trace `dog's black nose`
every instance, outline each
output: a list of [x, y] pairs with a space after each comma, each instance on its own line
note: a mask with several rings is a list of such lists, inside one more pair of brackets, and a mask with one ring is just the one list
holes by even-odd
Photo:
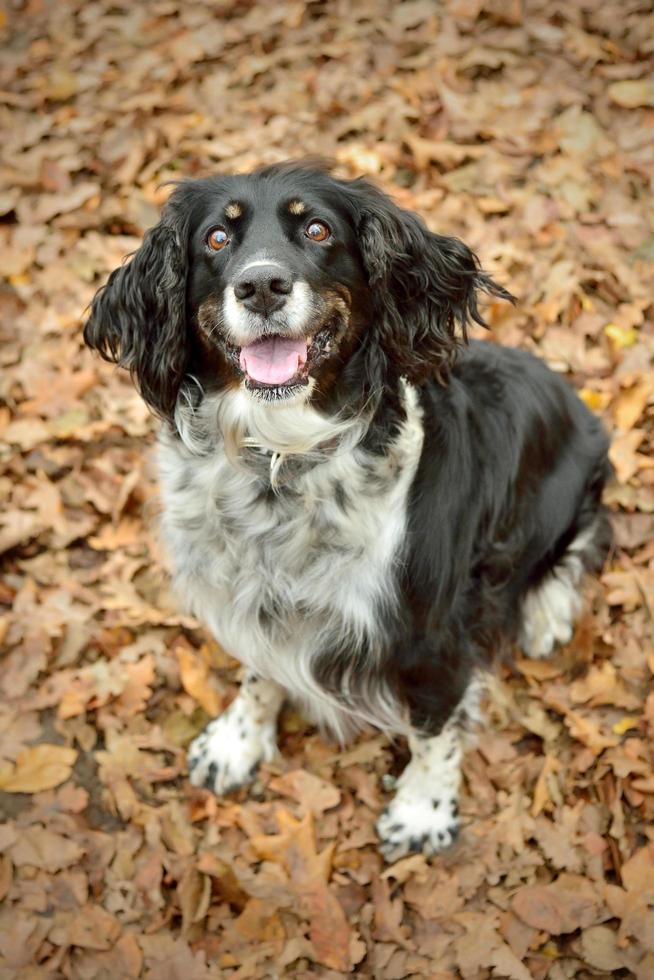
[[246, 308], [254, 312], [269, 313], [282, 307], [285, 301], [285, 297], [290, 294], [293, 286], [293, 281], [290, 275], [277, 265], [265, 265], [250, 267], [234, 284], [234, 292], [237, 299], [242, 300]]

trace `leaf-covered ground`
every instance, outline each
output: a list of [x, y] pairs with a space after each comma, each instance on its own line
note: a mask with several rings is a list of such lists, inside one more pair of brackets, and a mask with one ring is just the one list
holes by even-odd
[[[654, 612], [654, 274], [654, 16], [648, 0], [528, 0], [467, 0], [227, 2], [25, 0], [2, 15], [0, 241], [2, 331], [0, 394], [1, 703], [0, 708], [0, 977], [177, 980], [281, 977], [488, 978], [654, 977], [654, 719], [652, 623]], [[341, 754], [290, 711], [281, 724], [282, 763], [266, 767], [250, 792], [219, 801], [187, 783], [184, 747], [234, 693], [238, 667], [171, 599], [156, 533], [157, 493], [147, 454], [156, 427], [126, 378], [82, 349], [81, 314], [98, 285], [156, 219], [168, 179], [237, 169], [311, 153], [331, 155], [343, 175], [370, 174], [403, 204], [423, 212], [433, 229], [462, 236], [520, 303], [490, 307], [491, 340], [535, 349], [570, 380], [612, 431], [616, 479], [606, 496], [615, 514], [616, 549], [600, 582], [589, 585], [589, 612], [570, 645], [549, 662], [517, 661], [498, 678], [483, 739], [466, 758], [462, 839], [454, 851], [429, 863], [418, 855], [385, 867], [376, 849], [373, 823], [389, 792], [383, 773], [399, 771], [403, 750], [373, 732]]]

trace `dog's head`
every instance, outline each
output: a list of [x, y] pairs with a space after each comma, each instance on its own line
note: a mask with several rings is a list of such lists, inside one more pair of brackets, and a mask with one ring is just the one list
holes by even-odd
[[432, 374], [445, 381], [456, 347], [470, 320], [483, 323], [477, 304], [478, 290], [511, 298], [481, 270], [474, 254], [460, 240], [431, 233], [417, 216], [397, 207], [386, 195], [364, 180], [340, 181], [317, 167], [287, 164], [263, 168], [250, 175], [216, 177], [180, 183], [172, 193], [159, 224], [150, 230], [130, 262], [112, 273], [106, 286], [96, 295], [84, 333], [86, 342], [105, 357], [130, 369], [147, 403], [164, 418], [171, 419], [184, 378], [193, 375], [205, 391], [241, 385], [254, 400], [274, 403], [325, 397], [349, 380], [368, 396], [395, 375], [417, 382]]

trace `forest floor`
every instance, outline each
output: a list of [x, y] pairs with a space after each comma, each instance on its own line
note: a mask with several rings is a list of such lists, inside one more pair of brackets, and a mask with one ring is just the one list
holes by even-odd
[[[1, 14], [0, 118], [4, 135], [0, 182], [1, 363], [0, 390], [0, 638], [4, 651], [0, 676], [0, 979], [195, 980], [223, 978], [528, 978], [654, 977], [654, 719], [652, 622], [654, 614], [654, 14], [647, 0], [529, 0], [467, 0], [227, 2], [25, 0]], [[235, 693], [238, 667], [173, 601], [156, 532], [157, 491], [149, 454], [157, 426], [126, 377], [83, 348], [80, 323], [93, 292], [156, 220], [171, 178], [225, 172], [318, 152], [332, 158], [341, 176], [368, 175], [438, 231], [462, 237], [519, 302], [489, 306], [489, 340], [533, 349], [567, 377], [611, 431], [615, 478], [607, 492], [617, 544], [602, 578], [588, 586], [588, 611], [571, 643], [548, 661], [517, 659], [496, 679], [483, 737], [465, 759], [462, 837], [453, 850], [430, 861], [418, 854], [386, 866], [377, 851], [374, 822], [388, 797], [381, 775], [400, 766], [402, 749], [372, 731], [341, 753], [290, 710], [281, 721], [282, 763], [265, 766], [251, 790], [219, 800], [188, 783], [184, 747]]]

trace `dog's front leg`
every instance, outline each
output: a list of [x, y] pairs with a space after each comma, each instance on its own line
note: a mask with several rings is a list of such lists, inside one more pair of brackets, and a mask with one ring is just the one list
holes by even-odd
[[433, 854], [448, 847], [456, 839], [459, 830], [458, 801], [461, 778], [462, 741], [460, 732], [454, 722], [448, 722], [441, 733], [434, 737], [413, 736], [408, 739], [412, 758], [397, 782], [395, 797], [381, 815], [377, 825], [381, 852], [388, 861], [394, 861], [410, 853], [422, 851], [427, 854]]
[[191, 744], [188, 756], [190, 779], [195, 786], [203, 786], [220, 796], [253, 781], [260, 762], [272, 760], [277, 753], [276, 731], [278, 714], [286, 694], [279, 685], [249, 672], [244, 679], [239, 694], [222, 715], [210, 722], [203, 732]]
[[409, 737], [410, 761], [397, 781], [395, 797], [384, 811], [377, 824], [381, 852], [388, 861], [394, 861], [409, 853], [420, 852], [431, 855], [445, 849], [454, 842], [459, 832], [459, 793], [462, 775], [461, 766], [465, 745], [477, 720], [480, 698], [483, 688], [483, 677], [477, 676], [470, 680], [462, 698], [443, 725], [438, 735], [423, 734], [417, 729]]

